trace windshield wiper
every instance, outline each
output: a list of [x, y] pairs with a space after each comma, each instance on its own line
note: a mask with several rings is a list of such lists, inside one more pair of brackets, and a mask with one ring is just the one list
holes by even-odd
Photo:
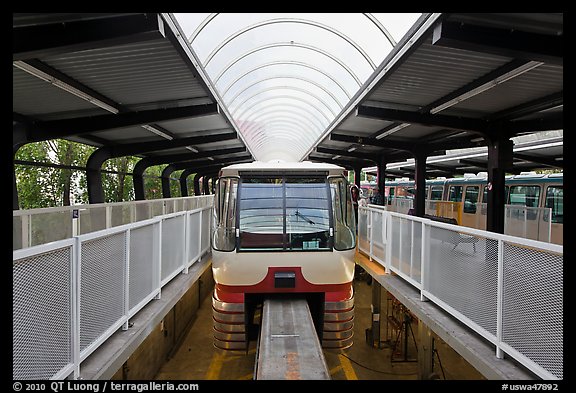
[[295, 215], [301, 217], [306, 221], [311, 224], [313, 225], [317, 224], [314, 221], [302, 214], [297, 210], [296, 209]]

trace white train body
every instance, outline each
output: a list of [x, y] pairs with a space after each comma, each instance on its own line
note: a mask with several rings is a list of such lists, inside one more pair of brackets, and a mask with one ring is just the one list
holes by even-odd
[[225, 349], [245, 349], [251, 337], [250, 327], [253, 323], [254, 310], [263, 297], [278, 296], [288, 293], [307, 298], [325, 348], [345, 348], [351, 346], [354, 313], [352, 281], [354, 276], [355, 220], [347, 182], [344, 176], [344, 169], [335, 165], [311, 163], [255, 163], [232, 165], [222, 169], [217, 183], [213, 214], [211, 241], [214, 279], [216, 283], [213, 299], [215, 346]]

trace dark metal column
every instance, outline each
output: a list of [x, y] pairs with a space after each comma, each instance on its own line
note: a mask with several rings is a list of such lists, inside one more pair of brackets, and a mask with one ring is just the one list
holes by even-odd
[[377, 184], [378, 190], [381, 196], [382, 196], [383, 204], [387, 206], [387, 201], [385, 195], [385, 174], [387, 163], [385, 159], [384, 158], [380, 158], [377, 165]]
[[189, 196], [188, 191], [187, 179], [193, 171], [192, 169], [186, 169], [181, 173], [180, 180], [181, 197]]
[[169, 165], [164, 168], [164, 169], [161, 174], [161, 178], [162, 190], [163, 198], [171, 198], [170, 181], [170, 176], [175, 170], [174, 166], [170, 165]]
[[425, 213], [425, 195], [426, 165], [427, 153], [421, 150], [417, 150], [414, 152], [415, 164], [415, 188], [414, 211], [414, 215], [419, 217], [423, 217]]
[[372, 322], [371, 327], [372, 341], [372, 345], [376, 347], [376, 348], [380, 348], [381, 334], [380, 336], [381, 318], [381, 290], [382, 288], [379, 282], [372, 280], [372, 297], [371, 308]]
[[487, 223], [486, 230], [503, 234], [504, 232], [504, 206], [506, 202], [505, 197], [505, 177], [506, 171], [512, 167], [513, 159], [513, 143], [508, 137], [499, 136], [492, 138], [487, 138], [488, 146], [488, 171], [487, 218]]
[[202, 189], [203, 195], [209, 195], [210, 192], [208, 184], [209, 177], [205, 174], [202, 178]]
[[87, 183], [89, 203], [91, 204], [98, 203], [105, 203], [101, 172], [102, 164], [112, 156], [110, 148], [104, 147], [98, 149], [91, 154], [87, 161], [86, 167], [87, 175]]
[[135, 196], [135, 200], [146, 200], [145, 196], [143, 175], [146, 169], [149, 167], [148, 161], [145, 157], [136, 163], [133, 169], [133, 180]]
[[360, 166], [355, 166], [354, 169], [354, 184], [356, 184], [359, 189], [361, 186], [361, 173], [362, 167]]
[[201, 175], [200, 173], [196, 173], [193, 180], [194, 195], [196, 196], [201, 195], [200, 186], [199, 182]]

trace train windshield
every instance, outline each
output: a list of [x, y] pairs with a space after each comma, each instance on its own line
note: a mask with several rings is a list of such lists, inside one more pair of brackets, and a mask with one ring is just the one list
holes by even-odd
[[284, 250], [288, 251], [317, 250], [330, 250], [330, 204], [326, 177], [306, 177], [284, 176], [282, 177], [261, 177], [243, 178], [240, 185], [239, 200], [239, 250]]

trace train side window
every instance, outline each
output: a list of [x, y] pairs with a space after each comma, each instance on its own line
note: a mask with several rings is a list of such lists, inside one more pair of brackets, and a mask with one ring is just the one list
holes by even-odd
[[513, 205], [520, 205], [528, 207], [539, 207], [540, 186], [535, 186], [520, 185], [516, 186], [511, 186], [509, 196], [509, 203]]
[[426, 200], [430, 198], [429, 197], [430, 186], [426, 186], [425, 189], [425, 198]]
[[391, 205], [392, 201], [395, 195], [395, 187], [390, 187], [389, 190], [389, 194], [387, 200], [387, 204], [390, 205]]
[[552, 209], [552, 223], [563, 223], [563, 186], [549, 186], [547, 189], [545, 207], [548, 207]]
[[217, 179], [216, 190], [212, 220], [212, 232], [211, 239], [213, 248], [219, 251], [233, 251], [235, 247], [236, 208], [238, 182], [238, 178], [229, 177]]
[[431, 200], [442, 200], [443, 186], [438, 185], [436, 186], [432, 186], [431, 189]]
[[454, 202], [461, 202], [462, 200], [463, 186], [450, 186], [449, 191], [448, 198], [449, 196], [448, 200]]
[[338, 251], [353, 249], [356, 245], [356, 238], [355, 234], [356, 230], [354, 215], [351, 198], [348, 185], [344, 177], [329, 177], [330, 191], [333, 213], [334, 235], [334, 249]]
[[465, 192], [464, 205], [463, 212], [472, 214], [476, 213], [476, 208], [478, 200], [479, 192], [479, 186], [467, 186]]

